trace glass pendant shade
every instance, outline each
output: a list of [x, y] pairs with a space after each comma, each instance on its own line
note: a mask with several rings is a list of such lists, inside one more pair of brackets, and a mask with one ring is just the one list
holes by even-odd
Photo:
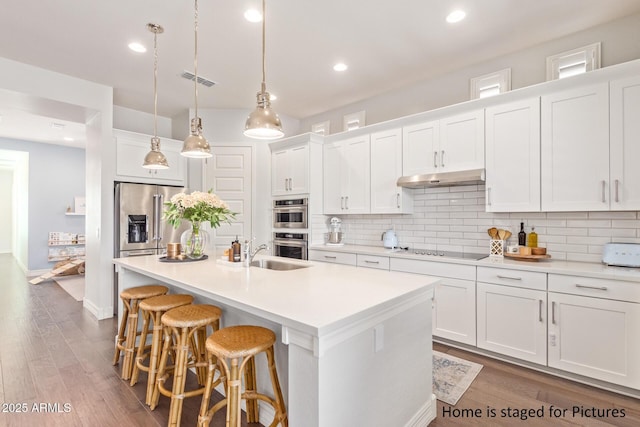
[[244, 133], [245, 136], [258, 139], [272, 139], [281, 138], [284, 134], [281, 122], [276, 112], [271, 109], [270, 104], [270, 95], [265, 90], [257, 93], [257, 100], [258, 106], [248, 117], [246, 121]]
[[205, 158], [212, 157], [210, 150], [210, 146], [206, 139], [202, 135], [201, 118], [193, 118], [191, 121], [191, 134], [184, 140], [183, 147], [181, 151], [181, 155], [192, 158]]
[[168, 169], [169, 165], [167, 160], [165, 156], [160, 150], [160, 139], [155, 136], [151, 138], [151, 149], [146, 155], [143, 163], [143, 167], [149, 169]]

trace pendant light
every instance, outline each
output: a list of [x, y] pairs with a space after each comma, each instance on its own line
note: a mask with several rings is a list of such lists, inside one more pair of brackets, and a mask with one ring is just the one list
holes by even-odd
[[166, 157], [160, 150], [160, 140], [157, 135], [157, 73], [158, 65], [157, 42], [157, 35], [163, 33], [163, 27], [157, 24], [149, 23], [147, 26], [148, 30], [154, 33], [154, 135], [151, 139], [151, 149], [144, 158], [143, 168], [152, 169], [168, 169], [169, 167]]
[[207, 158], [212, 156], [209, 144], [202, 134], [202, 123], [200, 117], [198, 117], [198, 93], [197, 86], [198, 82], [197, 69], [198, 37], [198, 1], [195, 0], [195, 13], [194, 26], [195, 42], [194, 65], [194, 83], [195, 105], [195, 116], [191, 119], [190, 130], [190, 135], [184, 140], [183, 147], [181, 151], [182, 156], [194, 158]]
[[276, 112], [271, 109], [270, 102], [270, 94], [266, 91], [265, 52], [265, 29], [266, 23], [265, 4], [265, 0], [262, 0], [262, 77], [261, 90], [257, 94], [257, 107], [249, 116], [246, 121], [244, 135], [252, 138], [261, 139], [275, 139], [284, 136], [281, 122]]

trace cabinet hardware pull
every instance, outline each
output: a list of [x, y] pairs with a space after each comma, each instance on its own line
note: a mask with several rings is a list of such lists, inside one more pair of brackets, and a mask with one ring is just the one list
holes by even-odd
[[542, 311], [543, 301], [541, 300], [539, 300], [539, 321], [542, 322], [543, 322], [543, 318]]
[[491, 206], [491, 187], [490, 187], [486, 190], [488, 191], [487, 198], [487, 205], [490, 206]]
[[615, 202], [618, 203], [619, 203], [619, 181], [617, 178], [615, 181]]
[[349, 196], [346, 196], [345, 199], [345, 209], [349, 210], [347, 209], [349, 209], [348, 203], [349, 199]]
[[578, 288], [592, 289], [597, 290], [601, 290], [605, 291], [609, 289], [608, 288], [604, 286], [600, 287], [596, 286], [593, 286], [578, 284], [576, 282], [575, 286]]
[[433, 157], [434, 164], [434, 168], [437, 168], [438, 167], [437, 160], [437, 151], [434, 151], [434, 159]]
[[444, 159], [445, 154], [445, 150], [442, 150], [441, 153], [441, 165], [444, 169], [445, 166]]
[[556, 324], [555, 317], [555, 301], [552, 301], [551, 313], [552, 317], [552, 324]]
[[499, 275], [497, 275], [498, 278], [503, 279], [518, 280], [522, 280], [522, 278], [520, 277], [514, 277]]
[[400, 206], [400, 195], [401, 194], [397, 193], [397, 207], [399, 210]]
[[365, 260], [365, 263], [374, 264], [379, 264], [379, 261], [377, 261]]
[[338, 257], [334, 256], [329, 256], [325, 255], [323, 256], [327, 259], [335, 259]]
[[605, 192], [606, 181], [604, 180], [602, 180], [602, 203], [606, 203]]
[[344, 210], [344, 197], [341, 197], [341, 209]]

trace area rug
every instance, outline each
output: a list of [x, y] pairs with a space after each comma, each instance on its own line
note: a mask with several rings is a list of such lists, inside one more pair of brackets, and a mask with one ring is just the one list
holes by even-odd
[[441, 352], [433, 351], [433, 391], [437, 399], [443, 402], [451, 405], [455, 405], [479, 373], [483, 366], [479, 364], [461, 359]]
[[85, 288], [85, 275], [72, 275], [70, 276], [63, 276], [55, 277], [55, 282], [59, 285], [69, 294], [77, 301], [82, 301], [84, 296]]

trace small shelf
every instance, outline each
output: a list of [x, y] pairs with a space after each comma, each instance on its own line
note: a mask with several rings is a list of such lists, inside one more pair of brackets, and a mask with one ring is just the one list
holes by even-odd
[[86, 243], [83, 241], [62, 241], [56, 240], [58, 241], [48, 241], [48, 246], [68, 246], [83, 245]]
[[85, 216], [85, 213], [68, 212], [65, 212], [65, 215], [68, 216]]

